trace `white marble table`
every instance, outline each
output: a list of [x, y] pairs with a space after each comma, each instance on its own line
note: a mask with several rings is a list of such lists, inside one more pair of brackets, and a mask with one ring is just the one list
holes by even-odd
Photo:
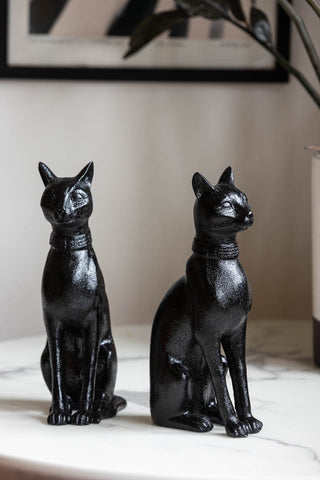
[[311, 357], [311, 322], [281, 321], [248, 322], [248, 371], [253, 413], [265, 423], [262, 432], [244, 439], [234, 439], [226, 436], [222, 427], [216, 426], [212, 432], [201, 434], [155, 427], [150, 420], [148, 404], [148, 360], [149, 326], [122, 327], [114, 328], [119, 360], [117, 391], [128, 400], [128, 406], [118, 417], [104, 421], [100, 424], [83, 427], [71, 426], [54, 427], [46, 425], [46, 417], [50, 402], [50, 397], [42, 379], [39, 366], [39, 358], [44, 342], [43, 336], [4, 342], [0, 344], [0, 480], [98, 479], [111, 480], [177, 479], [181, 480], [282, 479], [320, 479], [320, 369], [314, 368]]

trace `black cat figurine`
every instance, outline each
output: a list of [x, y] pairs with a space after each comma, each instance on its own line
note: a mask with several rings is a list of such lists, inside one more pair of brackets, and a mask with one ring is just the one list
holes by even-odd
[[[247, 229], [253, 222], [253, 216], [245, 195], [234, 186], [232, 169], [228, 167], [223, 173], [217, 185], [213, 186], [199, 173], [194, 174], [192, 182], [194, 192], [197, 197], [194, 208], [194, 215], [196, 234], [193, 244], [193, 253], [186, 264], [186, 274], [173, 285], [162, 301], [157, 311], [152, 328], [150, 362], [151, 393], [150, 398], [152, 419], [157, 425], [199, 432], [209, 432], [215, 423], [224, 424], [228, 436], [241, 437], [261, 431], [262, 423], [252, 416], [248, 390], [245, 357], [245, 344], [247, 315], [251, 307], [251, 290], [244, 271], [238, 259], [237, 232]], [[226, 385], [226, 362], [221, 353], [221, 343], [224, 349], [233, 384], [235, 409], [232, 404]]]
[[74, 178], [59, 178], [43, 163], [39, 163], [39, 171], [45, 186], [41, 201], [41, 206], [45, 217], [51, 224], [53, 229], [50, 239], [50, 249], [43, 274], [42, 287], [42, 299], [44, 320], [47, 333], [47, 343], [41, 358], [41, 366], [44, 379], [52, 395], [52, 404], [47, 422], [52, 425], [61, 425], [69, 423], [77, 425], [86, 425], [90, 423], [99, 423], [102, 419], [112, 417], [127, 405], [124, 399], [114, 395], [117, 366], [116, 351], [111, 331], [108, 301], [105, 290], [103, 277], [92, 246], [88, 221], [93, 209], [90, 188], [93, 176], [93, 163], [91, 162]]

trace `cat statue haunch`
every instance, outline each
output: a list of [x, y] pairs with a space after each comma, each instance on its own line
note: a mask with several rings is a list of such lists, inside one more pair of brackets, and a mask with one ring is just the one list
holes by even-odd
[[43, 163], [39, 163], [39, 171], [45, 186], [41, 201], [41, 206], [45, 217], [50, 223], [53, 229], [50, 239], [51, 246], [44, 270], [42, 282], [42, 299], [44, 320], [47, 334], [47, 343], [41, 358], [41, 366], [44, 379], [52, 395], [52, 404], [47, 422], [52, 425], [61, 425], [69, 423], [79, 425], [98, 423], [104, 418], [112, 417], [127, 404], [124, 399], [114, 395], [117, 366], [116, 351], [111, 331], [109, 310], [103, 277], [92, 246], [88, 220], [92, 212], [92, 199], [90, 189], [93, 176], [93, 165], [91, 161], [77, 176], [70, 178], [59, 178]]
[[[241, 437], [261, 431], [262, 423], [252, 416], [248, 391], [245, 357], [246, 319], [251, 306], [251, 290], [244, 271], [238, 259], [237, 233], [246, 229], [253, 223], [253, 216], [245, 195], [234, 186], [232, 169], [228, 167], [223, 173], [217, 185], [213, 186], [199, 173], [194, 174], [192, 182], [196, 200], [194, 208], [194, 215], [196, 234], [193, 244], [193, 253], [187, 262], [185, 275], [172, 286], [160, 304], [154, 320], [151, 339], [150, 366], [151, 391], [150, 398], [152, 419], [157, 425], [199, 432], [209, 432], [213, 427], [213, 423], [224, 424], [228, 436]], [[225, 359], [221, 354], [221, 343], [224, 349], [233, 384], [235, 409], [230, 399], [225, 378], [227, 368]]]

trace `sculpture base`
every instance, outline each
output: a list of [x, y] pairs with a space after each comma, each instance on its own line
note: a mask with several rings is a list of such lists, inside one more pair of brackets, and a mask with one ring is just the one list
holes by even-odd
[[320, 367], [320, 321], [313, 317], [313, 342], [314, 360], [316, 364], [316, 365]]

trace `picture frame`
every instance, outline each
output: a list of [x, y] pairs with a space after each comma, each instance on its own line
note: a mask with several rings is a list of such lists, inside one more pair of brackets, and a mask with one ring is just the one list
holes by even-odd
[[[0, 0], [0, 78], [7, 78], [81, 80], [194, 82], [287, 82], [288, 74], [273, 58], [251, 39], [210, 39], [170, 38], [161, 38], [129, 60], [122, 59], [128, 45], [129, 36], [105, 36], [85, 38], [32, 34], [27, 31], [30, 0]], [[275, 25], [275, 36], [277, 48], [284, 57], [289, 59], [290, 41], [290, 21], [282, 9], [275, 4], [275, 13], [271, 23]], [[194, 65], [194, 59], [198, 60], [200, 56], [203, 64]], [[215, 66], [217, 57], [222, 61]], [[259, 0], [266, 3], [271, 4], [270, 0]], [[193, 59], [188, 65], [188, 56]], [[252, 58], [257, 63], [251, 66]], [[224, 65], [227, 60], [230, 64]]]

